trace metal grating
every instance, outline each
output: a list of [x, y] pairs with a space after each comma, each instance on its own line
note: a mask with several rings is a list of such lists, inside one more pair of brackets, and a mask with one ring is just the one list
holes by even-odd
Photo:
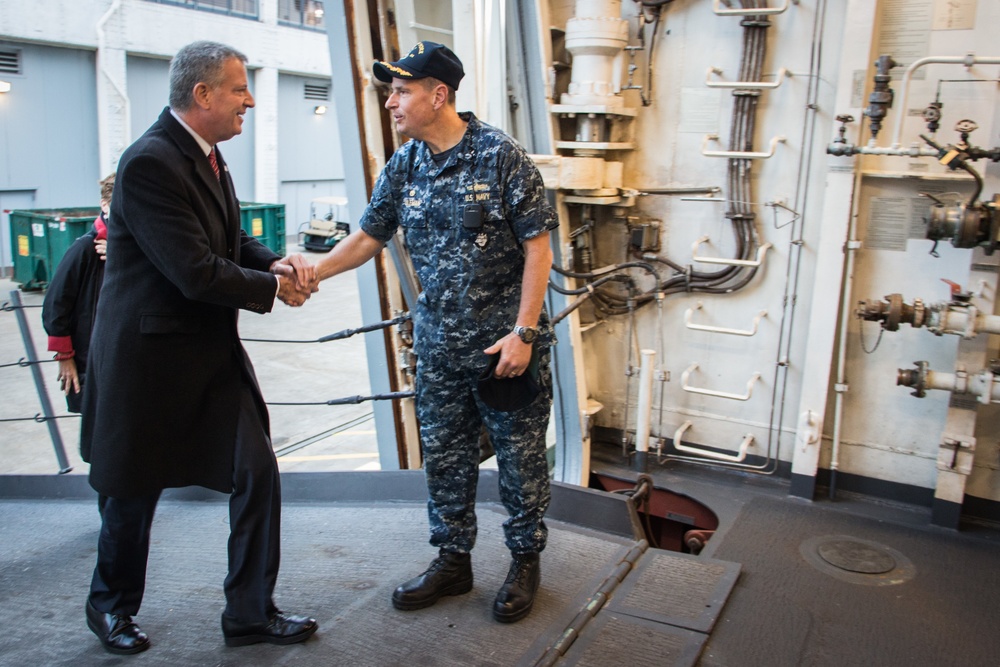
[[329, 94], [330, 86], [325, 84], [316, 84], [304, 83], [304, 98], [308, 100], [318, 100], [325, 101], [329, 100]]
[[739, 575], [741, 567], [738, 563], [719, 561], [651, 549], [645, 554], [634, 572], [626, 579], [609, 604], [609, 610], [700, 632], [710, 632]]
[[13, 74], [17, 75], [21, 74], [21, 52], [17, 50], [0, 50], [0, 73], [7, 74]]

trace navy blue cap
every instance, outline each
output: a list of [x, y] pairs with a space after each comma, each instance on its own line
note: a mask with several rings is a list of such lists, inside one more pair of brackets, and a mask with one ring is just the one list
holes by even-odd
[[538, 359], [538, 348], [534, 345], [528, 369], [524, 374], [509, 378], [498, 378], [493, 375], [500, 358], [500, 353], [490, 354], [490, 361], [487, 367], [480, 376], [477, 383], [477, 390], [481, 401], [489, 407], [502, 412], [510, 412], [524, 408], [532, 404], [541, 391], [539, 380]]
[[428, 41], [421, 41], [404, 57], [395, 62], [377, 61], [373, 64], [373, 73], [378, 80], [388, 83], [394, 78], [414, 80], [429, 77], [435, 78], [457, 90], [464, 73], [463, 65], [454, 52], [444, 45]]

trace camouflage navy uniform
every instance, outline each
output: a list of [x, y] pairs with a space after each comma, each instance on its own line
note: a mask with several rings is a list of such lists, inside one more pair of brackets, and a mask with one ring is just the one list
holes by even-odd
[[[552, 328], [543, 308], [537, 339], [541, 393], [530, 406], [511, 412], [497, 412], [479, 401], [475, 383], [489, 362], [483, 351], [512, 330], [518, 316], [524, 260], [521, 243], [557, 227], [555, 212], [545, 198], [541, 177], [524, 150], [507, 135], [466, 113], [459, 114], [468, 124], [465, 135], [442, 164], [436, 163], [425, 143], [413, 140], [398, 149], [380, 175], [360, 227], [375, 239], [387, 243], [399, 226], [423, 288], [414, 312], [415, 332], [417, 407], [428, 487], [431, 544], [449, 552], [468, 553], [475, 544], [476, 524], [474, 504], [478, 474], [480, 426], [485, 424], [497, 455], [501, 500], [510, 515], [504, 526], [507, 547], [515, 554], [542, 551], [548, 533], [542, 520], [551, 498], [544, 440], [553, 396], [548, 351], [553, 341]], [[468, 204], [481, 204], [481, 227], [472, 230], [463, 224], [463, 211]]]

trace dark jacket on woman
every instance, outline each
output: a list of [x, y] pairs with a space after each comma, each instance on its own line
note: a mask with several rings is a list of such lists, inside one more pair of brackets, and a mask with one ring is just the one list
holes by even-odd
[[[95, 221], [95, 227], [74, 241], [64, 255], [48, 285], [43, 304], [42, 318], [44, 328], [49, 337], [48, 350], [63, 354], [72, 353], [82, 387], [85, 380], [90, 340], [104, 273], [104, 262], [94, 249], [99, 230]], [[66, 397], [69, 411], [77, 413], [81, 412], [81, 393], [70, 392]]]

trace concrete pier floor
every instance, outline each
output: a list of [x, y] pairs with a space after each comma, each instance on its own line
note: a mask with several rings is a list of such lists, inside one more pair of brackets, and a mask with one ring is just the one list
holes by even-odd
[[[281, 471], [378, 470], [379, 463], [370, 403], [338, 406], [270, 406], [272, 437]], [[320, 402], [340, 397], [370, 394], [363, 334], [344, 339], [320, 344], [243, 343], [252, 359], [266, 402]], [[319, 290], [302, 308], [291, 308], [279, 302], [269, 315], [240, 312], [240, 333], [243, 338], [294, 340], [313, 340], [334, 332], [362, 326], [356, 277], [347, 273], [324, 282]], [[49, 474], [59, 470], [47, 424], [32, 421], [0, 422], [0, 474]], [[0, 368], [0, 419], [29, 418], [42, 412], [39, 397], [29, 367]], [[64, 416], [56, 421], [73, 474], [86, 474], [88, 469], [78, 454], [79, 417], [69, 415], [57, 381], [57, 363], [49, 361], [40, 365], [48, 396], [56, 415]], [[0, 310], [0, 364], [15, 363], [26, 357], [26, 351], [14, 312]], [[21, 293], [34, 344], [39, 360], [51, 360], [53, 354], [47, 351], [47, 337], [41, 323], [42, 291]], [[0, 279], [0, 303], [11, 302], [10, 292], [19, 286], [9, 279]], [[288, 248], [294, 250], [294, 237], [288, 237]], [[306, 254], [315, 261], [317, 254]]]

